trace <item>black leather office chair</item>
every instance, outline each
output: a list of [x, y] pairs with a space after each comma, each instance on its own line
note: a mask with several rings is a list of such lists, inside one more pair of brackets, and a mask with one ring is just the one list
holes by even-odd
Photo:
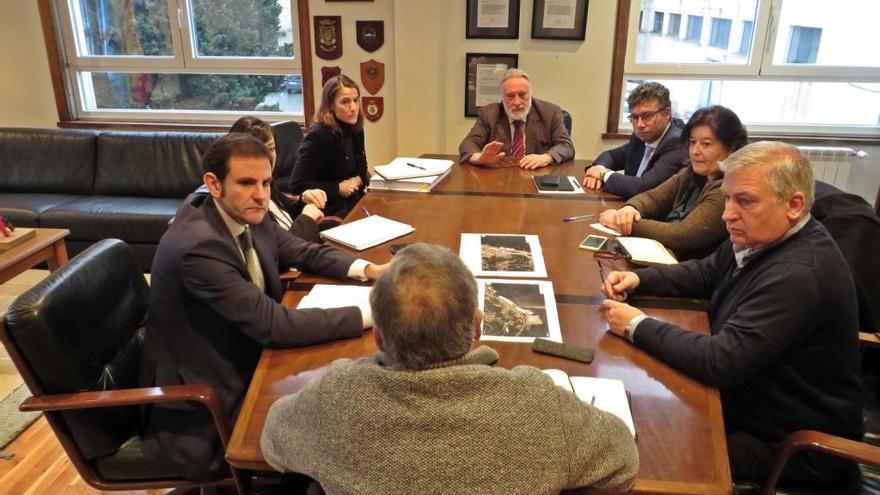
[[572, 118], [570, 114], [570, 113], [563, 109], [562, 111], [563, 117], [563, 122], [566, 129], [570, 136], [571, 136], [572, 128]]
[[[107, 239], [93, 245], [15, 300], [0, 323], [0, 336], [21, 376], [34, 395], [22, 404], [21, 410], [42, 411], [76, 469], [88, 484], [100, 490], [141, 490], [149, 488], [196, 488], [206, 485], [185, 481], [143, 452], [140, 434], [140, 405], [163, 402], [187, 401], [201, 403], [211, 411], [224, 446], [229, 436], [229, 429], [212, 389], [201, 385], [137, 388], [149, 288], [130, 248], [121, 240]], [[224, 478], [205, 484], [233, 484], [233, 478]]]
[[277, 157], [275, 169], [273, 173], [273, 179], [282, 192], [289, 192], [289, 178], [298, 157], [298, 149], [303, 138], [302, 128], [300, 123], [292, 121], [284, 121], [272, 125], [276, 146]]

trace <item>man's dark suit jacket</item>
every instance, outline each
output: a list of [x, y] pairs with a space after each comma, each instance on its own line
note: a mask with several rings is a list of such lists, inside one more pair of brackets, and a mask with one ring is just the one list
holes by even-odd
[[[557, 164], [572, 160], [575, 155], [574, 146], [564, 125], [561, 108], [555, 104], [532, 98], [532, 105], [526, 122], [525, 137], [525, 154], [538, 154], [549, 153]], [[510, 157], [512, 139], [509, 120], [501, 102], [487, 105], [480, 108], [476, 122], [469, 133], [460, 144], [460, 162], [465, 163], [473, 153], [480, 152], [485, 145], [493, 141], [500, 141], [504, 143], [503, 151]]]
[[[181, 208], [160, 243], [152, 266], [150, 300], [144, 347], [141, 382], [143, 386], [160, 386], [180, 384], [205, 384], [215, 388], [222, 409], [232, 426], [263, 347], [291, 347], [360, 336], [363, 330], [361, 312], [356, 308], [290, 310], [279, 304], [283, 293], [278, 269], [294, 266], [310, 272], [345, 279], [354, 257], [328, 246], [306, 242], [279, 228], [267, 215], [260, 224], [251, 226], [253, 241], [263, 271], [266, 293], [250, 282], [245, 261], [211, 197], [195, 194]], [[209, 416], [202, 408], [184, 403], [167, 406], [155, 406], [146, 414], [145, 451], [179, 468], [191, 479], [210, 478], [225, 469], [224, 453]]]
[[645, 143], [634, 134], [631, 135], [628, 143], [622, 146], [601, 153], [591, 165], [601, 165], [610, 170], [624, 170], [624, 174], [612, 174], [603, 187], [604, 191], [621, 196], [626, 199], [657, 186], [662, 183], [689, 163], [688, 146], [680, 142], [683, 123], [680, 119], [673, 119], [670, 127], [659, 143], [648, 163], [648, 167], [641, 177], [635, 177], [645, 152]]

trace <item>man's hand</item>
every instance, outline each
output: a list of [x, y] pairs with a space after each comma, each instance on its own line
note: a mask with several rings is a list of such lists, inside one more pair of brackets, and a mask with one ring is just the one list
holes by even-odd
[[636, 290], [640, 282], [639, 276], [632, 272], [613, 271], [607, 275], [602, 288], [602, 291], [605, 296], [616, 301], [622, 301], [626, 300], [627, 296]]
[[595, 165], [588, 168], [582, 181], [582, 185], [588, 189], [593, 190], [601, 190], [603, 186], [603, 179], [606, 168], [600, 165]]
[[383, 274], [387, 271], [390, 265], [390, 262], [384, 264], [376, 265], [378, 264], [371, 263], [366, 266], [364, 270], [364, 275], [370, 280], [376, 280]]
[[603, 302], [602, 306], [602, 310], [612, 332], [619, 336], [624, 337], [624, 330], [627, 324], [635, 317], [645, 313], [627, 304], [608, 299]]
[[600, 223], [605, 226], [615, 229], [625, 235], [631, 235], [633, 225], [641, 220], [641, 216], [638, 210], [631, 206], [627, 205], [617, 210], [610, 209], [601, 213], [599, 217]]
[[302, 201], [308, 205], [313, 205], [318, 208], [321, 209], [325, 208], [327, 200], [327, 196], [325, 192], [321, 189], [308, 189], [302, 193], [301, 197]]
[[320, 221], [320, 219], [324, 216], [322, 211], [316, 206], [312, 204], [306, 204], [303, 209], [301, 214], [305, 215], [313, 219], [316, 223]]
[[505, 153], [501, 151], [503, 144], [501, 141], [492, 141], [484, 146], [481, 152], [472, 154], [468, 160], [470, 163], [478, 165], [486, 165], [495, 163], [505, 156]]
[[555, 161], [549, 153], [545, 153], [543, 154], [530, 154], [522, 157], [519, 162], [519, 167], [523, 169], [530, 170], [545, 167], [553, 163]]
[[340, 196], [347, 198], [356, 192], [360, 188], [362, 181], [359, 176], [355, 176], [345, 180], [339, 183], [339, 192]]

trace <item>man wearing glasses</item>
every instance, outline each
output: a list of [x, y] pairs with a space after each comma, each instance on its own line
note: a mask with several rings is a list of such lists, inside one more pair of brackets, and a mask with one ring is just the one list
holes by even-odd
[[671, 105], [668, 88], [656, 82], [646, 82], [634, 89], [627, 99], [630, 111], [629, 118], [634, 130], [628, 144], [603, 152], [587, 169], [582, 183], [587, 189], [601, 190], [627, 198], [657, 186], [676, 173], [688, 162], [687, 143], [680, 143], [682, 120], [671, 118]]

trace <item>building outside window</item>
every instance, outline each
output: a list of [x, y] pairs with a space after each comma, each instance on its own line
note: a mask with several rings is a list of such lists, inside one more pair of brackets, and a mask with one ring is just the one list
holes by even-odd
[[787, 63], [810, 64], [816, 63], [822, 31], [823, 29], [800, 26], [791, 26], [790, 33], [790, 41], [786, 61]]
[[742, 24], [742, 32], [739, 51], [738, 50], [738, 54], [748, 56], [751, 47], [751, 43], [753, 35], [754, 26], [754, 22], [749, 20], [744, 20]]
[[658, 34], [662, 33], [664, 14], [663, 12], [654, 12], [654, 22], [652, 32]]

